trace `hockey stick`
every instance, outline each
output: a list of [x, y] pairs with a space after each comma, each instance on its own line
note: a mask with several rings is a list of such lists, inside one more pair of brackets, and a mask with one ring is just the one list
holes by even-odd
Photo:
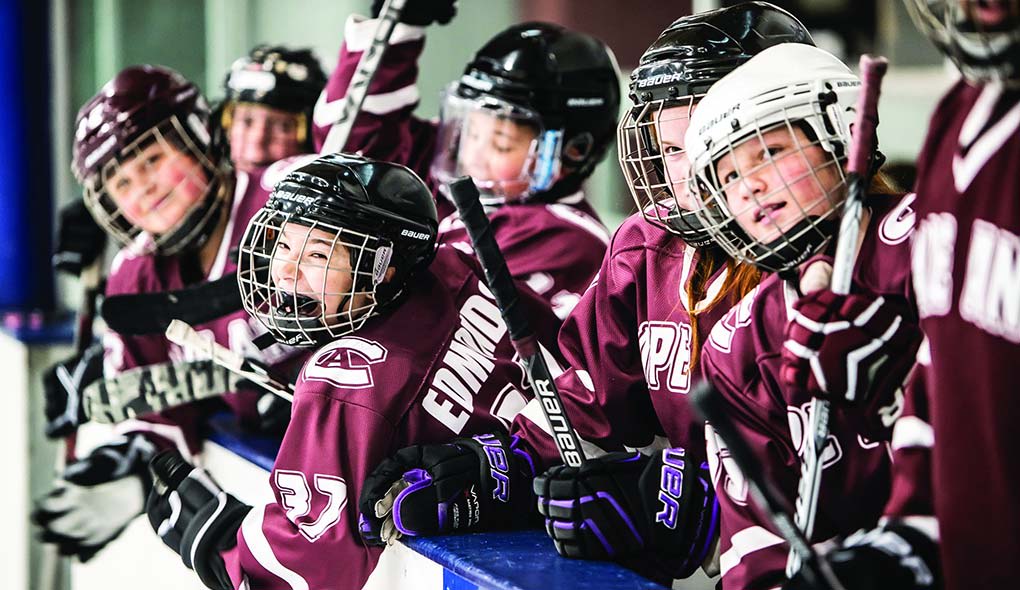
[[449, 192], [468, 233], [484, 273], [486, 281], [507, 326], [513, 346], [523, 361], [528, 379], [541, 404], [541, 408], [552, 428], [554, 441], [561, 457], [567, 466], [580, 467], [584, 462], [580, 441], [567, 416], [553, 379], [541, 351], [541, 347], [530, 327], [528, 318], [499, 247], [495, 240], [487, 217], [480, 203], [478, 190], [471, 178], [466, 176], [454, 180], [449, 186]]
[[[83, 354], [93, 340], [93, 326], [96, 309], [96, 300], [102, 279], [102, 266], [103, 258], [101, 252], [92, 263], [81, 271], [79, 278], [82, 294], [74, 335], [74, 346], [76, 354]], [[39, 587], [45, 590], [55, 590], [61, 586], [63, 572], [68, 571], [61, 565], [67, 561], [58, 554], [58, 548], [52, 544], [44, 544], [40, 567], [40, 582]], [[73, 431], [63, 439], [63, 449], [56, 452], [54, 463], [54, 473], [58, 478], [62, 475], [67, 464], [75, 460], [76, 431]], [[77, 407], [69, 413], [77, 418]], [[83, 403], [79, 397], [78, 403]]]
[[407, 0], [386, 0], [380, 10], [379, 21], [371, 44], [361, 57], [356, 70], [348, 86], [339, 116], [328, 133], [320, 151], [321, 155], [343, 151], [349, 138], [353, 125], [367, 95], [369, 85], [376, 73], [390, 38], [405, 6]]
[[222, 395], [235, 391], [240, 378], [234, 373], [209, 359], [171, 363], [162, 363], [137, 367], [121, 372], [112, 377], [98, 380], [88, 385], [82, 393], [85, 414], [91, 422], [112, 424], [146, 414], [159, 412], [176, 406]]
[[274, 394], [288, 401], [293, 401], [293, 390], [291, 386], [278, 380], [269, 374], [266, 368], [259, 363], [244, 357], [215, 342], [212, 338], [201, 335], [190, 325], [180, 320], [174, 319], [166, 330], [167, 339], [177, 344], [198, 358], [210, 358], [215, 363], [255, 383]]
[[697, 385], [691, 393], [690, 398], [695, 407], [725, 443], [730, 457], [740, 470], [757, 505], [769, 518], [786, 541], [790, 544], [791, 552], [796, 553], [803, 564], [803, 576], [814, 587], [821, 587], [819, 582], [823, 581], [833, 590], [843, 590], [842, 586], [832, 571], [827, 561], [821, 558], [810, 544], [807, 538], [794, 522], [789, 504], [770, 479], [766, 477], [759, 461], [744, 438], [736, 430], [724, 405], [720, 400], [721, 396], [711, 383], [706, 380]]
[[110, 329], [124, 335], [163, 334], [173, 319], [181, 319], [190, 324], [200, 324], [242, 309], [242, 303], [235, 272], [226, 276], [192, 287], [171, 291], [111, 296], [104, 298], [100, 306], [100, 314]]
[[[856, 116], [847, 160], [848, 192], [844, 206], [834, 258], [830, 288], [836, 294], [844, 295], [850, 292], [857, 245], [859, 239], [865, 199], [870, 181], [870, 163], [876, 147], [877, 110], [882, 78], [889, 64], [885, 58], [862, 55], [860, 61], [860, 74], [862, 85], [856, 108]], [[816, 397], [811, 400], [809, 426], [805, 440], [801, 474], [796, 505], [796, 523], [806, 538], [810, 538], [813, 532], [823, 466], [822, 456], [829, 433], [829, 402]], [[791, 550], [786, 569], [789, 578], [800, 568], [800, 556]]]

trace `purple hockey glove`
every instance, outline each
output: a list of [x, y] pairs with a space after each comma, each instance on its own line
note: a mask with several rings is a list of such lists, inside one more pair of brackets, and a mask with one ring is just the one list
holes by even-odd
[[641, 554], [654, 553], [675, 565], [674, 578], [688, 577], [705, 561], [718, 533], [718, 506], [706, 463], [698, 465], [687, 460], [684, 448], [664, 449], [650, 458], [637, 452], [613, 453], [588, 461], [581, 467], [555, 466], [534, 480], [539, 511], [546, 519], [546, 529], [560, 555], [573, 558], [619, 560]]
[[379, 465], [365, 481], [359, 502], [361, 535], [368, 544], [388, 543], [403, 535], [417, 536], [513, 528], [537, 522], [530, 483], [533, 473], [532, 459], [521, 449], [517, 448], [517, 439], [501, 433], [454, 440], [451, 444], [417, 445], [402, 449]]
[[863, 404], [879, 396], [889, 396], [900, 387], [913, 364], [922, 336], [918, 325], [910, 316], [906, 305], [890, 299], [864, 294], [838, 295], [824, 288], [804, 296], [794, 304], [795, 311], [786, 330], [786, 340], [782, 353], [781, 378], [786, 385], [806, 391], [814, 396], [844, 403]]

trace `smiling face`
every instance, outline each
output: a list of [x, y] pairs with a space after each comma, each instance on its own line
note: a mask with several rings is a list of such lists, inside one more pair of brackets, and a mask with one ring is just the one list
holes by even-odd
[[133, 225], [150, 234], [157, 235], [168, 232], [180, 223], [207, 192], [209, 181], [202, 165], [194, 158], [161, 137], [153, 141], [143, 142], [141, 147], [131, 149], [121, 156], [122, 161], [114, 166], [103, 182], [103, 187], [122, 215]]
[[845, 189], [841, 164], [820, 146], [811, 140], [800, 126], [783, 124], [759, 134], [753, 135], [734, 147], [718, 160], [716, 167], [717, 177], [724, 193], [727, 206], [742, 229], [759, 242], [768, 243], [782, 235], [808, 216], [817, 217], [825, 215], [843, 200]]
[[281, 159], [301, 153], [300, 134], [301, 115], [257, 104], [240, 102], [233, 105], [229, 125], [229, 140], [232, 160], [237, 168], [244, 171], [251, 171], [257, 168], [266, 166]]
[[507, 197], [520, 196], [528, 187], [531, 161], [537, 133], [534, 127], [519, 123], [510, 118], [497, 116], [482, 110], [476, 110], [469, 114], [465, 123], [458, 158], [462, 171], [482, 183], [491, 182], [500, 184]]
[[318, 303], [315, 310], [302, 306], [295, 306], [302, 316], [320, 316], [328, 326], [340, 323], [340, 316], [346, 314], [356, 315], [370, 300], [370, 296], [365, 292], [353, 293], [354, 279], [347, 248], [338, 240], [337, 234], [294, 223], [285, 223], [277, 241], [270, 265], [270, 274], [274, 285], [285, 298], [309, 298]]

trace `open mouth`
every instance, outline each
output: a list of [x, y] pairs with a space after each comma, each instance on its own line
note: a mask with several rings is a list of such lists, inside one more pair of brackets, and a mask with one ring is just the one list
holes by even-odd
[[786, 206], [786, 202], [777, 202], [764, 205], [758, 208], [754, 213], [753, 219], [755, 223], [766, 225], [774, 224], [776, 217], [776, 211], [782, 209]]
[[296, 294], [292, 292], [286, 292], [278, 290], [274, 292], [272, 305], [274, 314], [278, 316], [286, 317], [309, 318], [316, 318], [321, 316], [322, 312], [321, 302], [308, 295]]
[[975, 0], [970, 3], [969, 11], [971, 18], [975, 21], [978, 26], [991, 27], [1002, 25], [1008, 20], [1012, 12], [1009, 1], [1003, 0]]

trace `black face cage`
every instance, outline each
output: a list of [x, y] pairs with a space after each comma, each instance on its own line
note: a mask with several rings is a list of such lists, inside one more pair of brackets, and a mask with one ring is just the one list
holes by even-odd
[[[1020, 86], [1020, 0], [905, 0], [908, 10], [919, 29], [945, 51], [957, 65], [965, 77], [971, 80], [985, 82], [998, 81], [1010, 86]], [[999, 19], [993, 24], [987, 19]]]
[[[218, 164], [211, 151], [202, 149], [177, 116], [173, 116], [143, 133], [133, 142], [119, 150], [116, 158], [110, 160], [94, 178], [84, 180], [84, 200], [96, 221], [114, 238], [137, 254], [156, 254], [169, 256], [200, 247], [208, 238], [219, 219], [227, 193], [223, 180], [229, 172]], [[139, 157], [141, 152], [154, 144], [160, 145], [164, 153], [175, 150], [193, 158], [197, 163], [202, 175], [190, 174], [178, 186], [190, 182], [203, 187], [203, 195], [170, 230], [159, 234], [150, 234], [130, 220], [108, 190], [108, 184], [117, 174], [123, 162]]]
[[694, 212], [682, 206], [676, 195], [687, 196], [689, 182], [689, 174], [678, 177], [672, 174], [665, 158], [684, 158], [684, 165], [672, 168], [689, 171], [683, 148], [683, 136], [669, 138], [669, 154], [662, 144], [665, 140], [662, 124], [690, 118], [691, 112], [702, 95], [673, 100], [655, 100], [633, 107], [623, 116], [617, 130], [619, 162], [634, 202], [646, 221], [659, 228], [679, 236], [693, 247], [703, 247], [712, 244], [712, 236], [705, 231], [700, 220]]
[[[370, 318], [376, 315], [400, 293], [380, 288], [390, 263], [393, 249], [391, 242], [305, 216], [262, 208], [252, 219], [242, 240], [238, 263], [238, 281], [244, 309], [268, 330], [278, 342], [294, 346], [318, 346], [358, 330]], [[282, 288], [274, 283], [293, 278], [293, 283]], [[321, 247], [309, 248], [310, 242], [317, 242]], [[347, 283], [347, 287], [336, 287], [337, 282]]]
[[[726, 144], [706, 154], [711, 160], [695, 162], [690, 189], [703, 206], [697, 212], [707, 233], [734, 259], [750, 263], [767, 272], [785, 272], [796, 268], [811, 256], [821, 251], [836, 233], [847, 192], [847, 182], [844, 166], [846, 158], [845, 139], [834, 130], [827, 134], [824, 141], [818, 138], [817, 128], [804, 121], [794, 119], [784, 110], [747, 122], [752, 128], [751, 135], [727, 136]], [[753, 227], [763, 218], [775, 219], [771, 210], [778, 202], [796, 209], [796, 215], [778, 224], [767, 234], [761, 236], [762, 226]], [[764, 156], [762, 162], [752, 167], [741, 167], [734, 154], [735, 150], [753, 141]], [[794, 144], [793, 149], [773, 156], [764, 135], [784, 129]], [[803, 172], [791, 178], [783, 174], [782, 169], [798, 163], [802, 165]], [[719, 165], [726, 155], [734, 166], [723, 179], [719, 173]], [[762, 185], [752, 179], [765, 174], [777, 181], [762, 191]], [[820, 162], [812, 162], [805, 149], [816, 146], [822, 155]], [[798, 203], [793, 194], [815, 193], [815, 198], [805, 203]], [[799, 128], [807, 137], [806, 144], [794, 133]]]

